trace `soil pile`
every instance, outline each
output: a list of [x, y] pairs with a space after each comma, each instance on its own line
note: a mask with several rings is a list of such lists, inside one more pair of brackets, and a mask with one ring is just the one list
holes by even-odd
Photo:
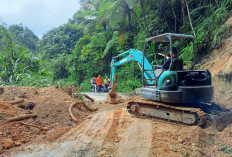
[[[8, 140], [9, 141], [13, 140], [13, 144], [9, 149], [13, 146], [18, 146], [22, 144], [33, 140], [38, 137], [47, 133], [47, 131], [51, 132], [53, 130], [57, 128], [63, 128], [76, 125], [71, 118], [68, 110], [71, 104], [77, 100], [72, 98], [67, 94], [54, 86], [49, 87], [45, 88], [25, 87], [19, 86], [4, 86], [6, 87], [1, 87], [0, 94], [0, 153], [7, 150], [7, 149], [3, 149], [5, 143], [6, 145]], [[90, 114], [91, 112], [82, 107], [77, 108], [73, 108], [72, 112], [74, 116], [78, 117], [80, 119]], [[27, 115], [30, 114], [34, 114], [38, 117], [34, 118], [31, 118], [19, 121], [8, 122], [9, 119], [16, 116]], [[14, 104], [11, 102], [18, 102], [18, 103]]]
[[122, 97], [120, 96], [116, 93], [109, 93], [107, 96], [106, 103], [115, 104], [122, 103], [123, 101]]

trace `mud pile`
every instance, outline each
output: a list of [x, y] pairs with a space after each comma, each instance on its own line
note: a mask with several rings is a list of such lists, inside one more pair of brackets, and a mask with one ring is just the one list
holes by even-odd
[[[77, 100], [72, 98], [69, 95], [54, 86], [49, 87], [45, 88], [25, 87], [19, 86], [4, 86], [6, 87], [1, 87], [0, 94], [0, 153], [7, 150], [7, 148], [3, 148], [6, 143], [11, 140], [13, 141], [13, 146], [18, 146], [24, 143], [31, 141], [40, 136], [52, 131], [57, 128], [64, 128], [70, 126], [75, 126], [76, 124], [71, 118], [68, 110], [71, 104]], [[83, 108], [73, 108], [72, 113], [80, 119], [90, 114], [90, 112]], [[31, 118], [19, 121], [15, 121], [11, 122], [8, 121], [10, 118], [22, 115], [27, 115], [29, 114], [33, 114], [37, 116], [36, 118]], [[23, 102], [12, 105], [12, 102], [18, 101], [18, 100]], [[10, 149], [11, 145], [8, 149]]]
[[123, 101], [122, 97], [120, 96], [115, 92], [113, 94], [112, 92], [107, 95], [106, 103], [112, 104], [116, 104], [124, 102]]

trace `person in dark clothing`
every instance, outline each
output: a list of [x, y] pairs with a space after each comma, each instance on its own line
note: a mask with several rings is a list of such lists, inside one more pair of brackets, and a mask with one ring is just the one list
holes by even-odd
[[[171, 57], [169, 57], [166, 61], [161, 67], [162, 69], [167, 70], [169, 69], [171, 62]], [[172, 47], [173, 52], [172, 53], [172, 58], [174, 58], [172, 59], [177, 58], [177, 49], [174, 47]], [[170, 54], [171, 56], [171, 51]]]

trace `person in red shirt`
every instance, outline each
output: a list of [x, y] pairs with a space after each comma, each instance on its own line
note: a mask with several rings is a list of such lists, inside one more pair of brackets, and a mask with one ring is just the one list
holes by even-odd
[[102, 85], [101, 80], [101, 75], [98, 75], [97, 80], [96, 78], [97, 88], [97, 92], [99, 93]]

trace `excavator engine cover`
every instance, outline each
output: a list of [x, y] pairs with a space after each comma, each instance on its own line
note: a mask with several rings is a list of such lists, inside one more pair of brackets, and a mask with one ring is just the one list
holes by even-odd
[[177, 72], [175, 71], [164, 71], [161, 75], [158, 80], [158, 89], [163, 90], [171, 90], [171, 91], [179, 89], [178, 88], [178, 83]]

